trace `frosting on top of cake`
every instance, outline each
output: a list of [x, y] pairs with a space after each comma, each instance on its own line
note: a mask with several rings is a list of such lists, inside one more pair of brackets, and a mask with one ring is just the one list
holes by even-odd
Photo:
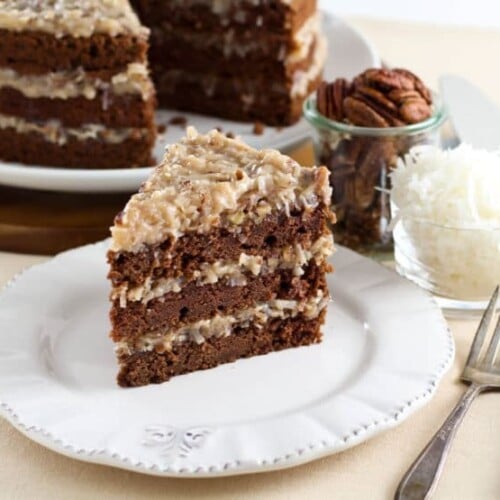
[[289, 213], [293, 209], [313, 209], [322, 203], [328, 206], [331, 196], [328, 170], [323, 167], [302, 167], [292, 159], [274, 150], [255, 150], [237, 139], [231, 139], [215, 130], [205, 135], [198, 134], [194, 128], [188, 127], [187, 136], [178, 143], [168, 147], [163, 162], [141, 188], [140, 192], [132, 196], [124, 210], [116, 219], [112, 229], [112, 251], [138, 251], [143, 245], [159, 243], [169, 237], [177, 238], [189, 231], [203, 233], [218, 225], [237, 226], [248, 218], [259, 221], [272, 212], [284, 210]]
[[39, 31], [51, 33], [58, 37], [69, 35], [76, 37], [88, 37], [95, 33], [104, 33], [113, 36], [121, 34], [128, 34], [145, 36], [149, 33], [148, 29], [142, 26], [127, 0], [1, 0], [0, 5], [0, 29], [19, 31]]

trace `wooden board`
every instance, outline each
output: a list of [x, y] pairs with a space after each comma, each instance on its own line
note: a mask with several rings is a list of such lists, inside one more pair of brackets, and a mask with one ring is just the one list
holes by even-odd
[[126, 194], [91, 194], [57, 193], [0, 187], [0, 249], [6, 251], [50, 255], [77, 246], [107, 238], [114, 217], [123, 207], [130, 195]]

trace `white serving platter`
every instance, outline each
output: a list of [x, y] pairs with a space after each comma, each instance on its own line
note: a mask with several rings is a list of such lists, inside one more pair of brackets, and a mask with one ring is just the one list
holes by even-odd
[[[30, 189], [71, 192], [132, 192], [137, 190], [141, 184], [151, 173], [152, 168], [100, 170], [70, 169], [25, 165], [0, 161], [0, 184]], [[324, 74], [328, 81], [340, 76], [350, 78], [369, 67], [380, 66], [380, 60], [373, 47], [365, 37], [346, 22], [326, 12], [323, 16], [323, 30], [328, 40], [329, 52]], [[257, 148], [274, 148], [285, 151], [299, 144], [309, 136], [310, 130], [306, 120], [302, 119], [295, 125], [279, 129], [272, 127], [266, 127], [262, 135], [254, 135], [253, 124], [229, 121], [218, 118], [176, 111], [159, 110], [157, 118], [158, 123], [168, 123], [172, 117], [181, 115], [187, 119], [187, 123], [194, 126], [201, 132], [206, 132], [218, 126], [225, 132], [231, 132], [239, 136], [250, 145]], [[155, 158], [161, 159], [166, 145], [178, 141], [184, 134], [184, 127], [171, 125], [158, 139], [155, 148]]]

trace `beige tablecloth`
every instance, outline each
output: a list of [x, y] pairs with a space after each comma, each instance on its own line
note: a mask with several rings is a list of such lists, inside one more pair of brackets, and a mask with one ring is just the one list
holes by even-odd
[[[449, 323], [458, 346], [455, 364], [443, 381], [434, 399], [399, 427], [346, 452], [289, 470], [263, 474], [220, 479], [188, 480], [155, 478], [101, 466], [74, 461], [47, 450], [25, 438], [0, 418], [0, 498], [14, 499], [145, 498], [191, 498], [236, 499], [241, 498], [290, 499], [294, 498], [383, 499], [391, 498], [402, 475], [444, 419], [464, 389], [457, 381], [460, 369], [464, 362], [475, 326], [473, 322], [454, 322]], [[357, 19], [353, 23], [362, 29], [390, 65], [406, 66], [422, 76], [432, 85], [436, 84], [438, 75], [447, 72], [459, 73], [473, 80], [500, 103], [500, 71], [497, 59], [500, 52], [500, 32], [461, 28], [448, 28], [379, 22]], [[458, 434], [435, 497], [439, 499], [490, 500], [500, 499], [500, 394], [482, 395], [473, 406]], [[0, 285], [26, 266], [41, 262], [44, 258], [0, 253]]]

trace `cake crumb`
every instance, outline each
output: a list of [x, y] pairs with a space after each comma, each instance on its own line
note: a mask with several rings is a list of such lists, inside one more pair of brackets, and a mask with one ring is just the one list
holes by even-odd
[[255, 121], [253, 127], [253, 134], [256, 135], [261, 135], [264, 133], [265, 127], [263, 123], [259, 121]]
[[114, 224], [118, 225], [122, 224], [124, 215], [124, 211], [123, 210], [116, 214], [116, 215], [114, 219]]
[[158, 124], [157, 125], [157, 130], [158, 134], [164, 134], [167, 130], [168, 128], [166, 124], [162, 123]]
[[186, 127], [187, 123], [187, 119], [183, 116], [178, 115], [173, 117], [169, 120], [169, 124], [178, 126], [182, 127]]
[[227, 138], [233, 139], [235, 138], [235, 134], [233, 132], [229, 131], [225, 134]]

